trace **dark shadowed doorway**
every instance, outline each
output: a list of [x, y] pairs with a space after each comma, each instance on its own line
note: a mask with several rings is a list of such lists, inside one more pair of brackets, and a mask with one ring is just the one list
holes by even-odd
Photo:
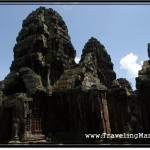
[[3, 127], [2, 133], [2, 137], [4, 141], [8, 141], [11, 140], [12, 134], [12, 129], [13, 115], [13, 108], [5, 108], [3, 112], [3, 122], [2, 129]]

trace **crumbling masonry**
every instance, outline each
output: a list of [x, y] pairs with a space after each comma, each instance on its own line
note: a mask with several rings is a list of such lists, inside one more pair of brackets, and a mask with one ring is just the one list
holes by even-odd
[[67, 27], [61, 16], [56, 11], [42, 7], [40, 7], [34, 11], [23, 21], [22, 28], [17, 38], [17, 42], [14, 47], [14, 60], [10, 68], [10, 72], [3, 81], [0, 82], [0, 143], [53, 143], [57, 144], [62, 143], [70, 143], [74, 144], [85, 143], [106, 143], [111, 142], [100, 139], [86, 139], [84, 134], [92, 133], [96, 134], [107, 133], [127, 133], [150, 132], [150, 105], [149, 101], [150, 97], [150, 78], [149, 74], [150, 70], [150, 64], [149, 60], [144, 62], [142, 70], [138, 72], [140, 77], [136, 78], [137, 84], [137, 90], [133, 91], [129, 82], [125, 79], [116, 79], [116, 74], [113, 70], [113, 64], [110, 56], [103, 45], [98, 40], [93, 37], [85, 44], [79, 64], [76, 64], [74, 60], [76, 55], [76, 52], [72, 44], [69, 36]]

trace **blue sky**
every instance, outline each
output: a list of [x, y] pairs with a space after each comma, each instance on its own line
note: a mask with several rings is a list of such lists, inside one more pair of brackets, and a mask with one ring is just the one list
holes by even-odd
[[68, 28], [69, 34], [71, 38], [72, 43], [75, 48], [77, 53], [77, 57], [79, 58], [82, 52], [83, 47], [90, 37], [94, 37], [98, 39], [105, 47], [107, 51], [111, 56], [112, 61], [114, 65], [114, 69], [117, 75], [117, 78], [127, 78], [132, 84], [135, 90], [135, 77], [137, 76], [137, 72], [141, 67], [141, 61], [148, 60], [147, 49], [147, 45], [150, 41], [150, 5], [81, 5], [76, 5], [0, 5], [0, 80], [3, 80], [5, 76], [9, 73], [9, 68], [13, 59], [13, 48], [16, 42], [16, 38], [22, 26], [22, 21], [34, 10], [40, 6], [44, 6], [47, 8], [52, 8], [58, 12], [63, 18]]

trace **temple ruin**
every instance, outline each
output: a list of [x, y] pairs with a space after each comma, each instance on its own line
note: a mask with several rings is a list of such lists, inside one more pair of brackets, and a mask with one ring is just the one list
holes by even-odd
[[[40, 7], [29, 14], [22, 24], [22, 28], [18, 35], [14, 49], [14, 59], [10, 68], [10, 72], [0, 84], [0, 143], [3, 144], [25, 143], [30, 144], [34, 143], [63, 144], [84, 144], [88, 143], [92, 144], [109, 143], [137, 143], [141, 141], [137, 141], [129, 140], [117, 140], [101, 139], [97, 138], [93, 139], [89, 139], [85, 138], [85, 134], [120, 133], [137, 133], [141, 132], [146, 133], [150, 133], [150, 112], [149, 108], [150, 104], [150, 95], [149, 91], [150, 87], [150, 61], [145, 61], [142, 68], [139, 72], [139, 75], [136, 79], [136, 84], [137, 90], [133, 91], [129, 82], [124, 78], [116, 79], [116, 74], [113, 69], [113, 64], [110, 56], [104, 46], [96, 38], [92, 37], [88, 40], [83, 49], [80, 62], [77, 64], [75, 61], [76, 51], [71, 42], [67, 27], [61, 16], [57, 12], [52, 9], [48, 9]], [[150, 45], [148, 45], [148, 53], [150, 57]]]

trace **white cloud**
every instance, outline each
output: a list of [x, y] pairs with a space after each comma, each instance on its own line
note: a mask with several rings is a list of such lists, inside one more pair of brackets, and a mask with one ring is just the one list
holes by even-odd
[[140, 61], [141, 67], [143, 65], [143, 61]]
[[75, 61], [77, 63], [79, 63], [80, 59], [80, 57], [76, 56]]
[[127, 70], [127, 78], [134, 78], [138, 76], [138, 71], [141, 70], [141, 67], [143, 63], [143, 60], [142, 62], [141, 60], [139, 65], [136, 61], [138, 60], [138, 56], [133, 54], [134, 53], [131, 53], [127, 55], [120, 60], [120, 66], [121, 64], [120, 69], [124, 69]]

